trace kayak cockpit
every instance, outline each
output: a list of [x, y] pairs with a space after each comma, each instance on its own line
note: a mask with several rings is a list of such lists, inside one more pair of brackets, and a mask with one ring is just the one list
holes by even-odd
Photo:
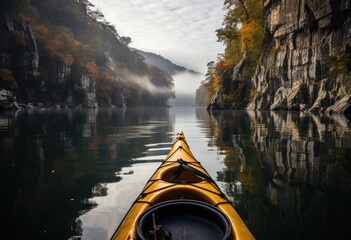
[[151, 207], [139, 217], [136, 224], [137, 234], [140, 240], [182, 240], [186, 239], [197, 240], [226, 240], [231, 234], [231, 227], [229, 219], [220, 211], [212, 205], [204, 203], [200, 201], [188, 200], [174, 200], [170, 201], [162, 202]]

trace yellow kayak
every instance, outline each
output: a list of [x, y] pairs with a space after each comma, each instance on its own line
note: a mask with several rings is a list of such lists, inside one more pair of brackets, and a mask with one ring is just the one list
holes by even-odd
[[202, 239], [200, 240], [233, 239], [239, 240], [246, 239], [255, 239], [254, 237], [231, 203], [215, 182], [192, 154], [185, 138], [184, 134], [181, 130], [177, 135], [169, 152], [165, 159], [148, 181], [141, 193], [134, 202], [115, 232], [111, 239], [118, 240], [175, 240], [179, 239], [184, 240], [189, 239], [193, 240]]

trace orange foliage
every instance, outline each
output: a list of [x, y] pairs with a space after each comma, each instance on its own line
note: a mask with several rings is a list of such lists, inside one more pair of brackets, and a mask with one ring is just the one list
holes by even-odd
[[71, 66], [72, 64], [73, 66], [74, 61], [74, 57], [70, 54], [60, 54], [59, 56], [61, 60], [62, 60], [67, 64]]
[[42, 24], [34, 25], [34, 30], [37, 38], [43, 41], [44, 47], [52, 58], [57, 59], [64, 62], [69, 65], [71, 65], [74, 63], [74, 59], [73, 55], [77, 50], [77, 46], [79, 45], [79, 41], [74, 38], [73, 33], [69, 29], [62, 27], [57, 28], [53, 27], [48, 27]]
[[50, 45], [49, 43], [50, 49], [57, 50], [63, 50], [64, 46], [64, 44], [61, 38], [58, 37], [60, 36], [56, 36], [56, 37], [50, 40]]
[[91, 59], [87, 64], [88, 71], [96, 80], [99, 76], [99, 70], [97, 64], [96, 66], [96, 62], [95, 59]]
[[74, 62], [74, 58], [71, 54], [66, 51], [66, 47], [64, 43], [62, 38], [60, 36], [56, 36], [56, 37], [50, 40], [46, 47], [46, 48], [51, 56], [51, 57], [59, 59], [59, 60], [64, 62], [69, 65], [72, 65]]
[[34, 26], [34, 29], [37, 34], [36, 35], [40, 38], [42, 38], [50, 36], [50, 33], [47, 27], [42, 24]]
[[223, 71], [224, 71], [229, 68], [228, 67], [228, 66], [225, 60], [223, 59], [219, 59], [217, 63], [216, 62], [214, 69], [215, 67], [216, 72]]
[[69, 29], [62, 27], [58, 29], [58, 32], [60, 32], [60, 35], [64, 43], [65, 47], [67, 50], [72, 52], [77, 51], [78, 41], [76, 40], [75, 39], [73, 34], [70, 29]]

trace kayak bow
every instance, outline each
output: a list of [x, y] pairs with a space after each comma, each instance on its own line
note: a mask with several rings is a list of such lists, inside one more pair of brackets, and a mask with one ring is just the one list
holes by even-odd
[[177, 135], [169, 152], [165, 159], [148, 181], [141, 193], [134, 202], [117, 229], [111, 239], [116, 240], [126, 240], [149, 239], [153, 240], [166, 239], [212, 239], [235, 239], [240, 240], [245, 239], [255, 239], [250, 231], [235, 209], [233, 205], [210, 176], [197, 160], [191, 152], [185, 138], [184, 134], [181, 130]]

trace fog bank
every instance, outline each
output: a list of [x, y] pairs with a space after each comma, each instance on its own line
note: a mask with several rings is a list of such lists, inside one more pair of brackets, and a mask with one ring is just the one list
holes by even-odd
[[205, 78], [203, 74], [194, 74], [187, 72], [183, 72], [185, 73], [181, 73], [171, 76], [174, 80], [175, 86], [175, 90], [176, 98], [170, 101], [169, 104], [174, 107], [179, 106], [195, 106], [195, 99], [196, 91], [200, 85], [201, 81]]

